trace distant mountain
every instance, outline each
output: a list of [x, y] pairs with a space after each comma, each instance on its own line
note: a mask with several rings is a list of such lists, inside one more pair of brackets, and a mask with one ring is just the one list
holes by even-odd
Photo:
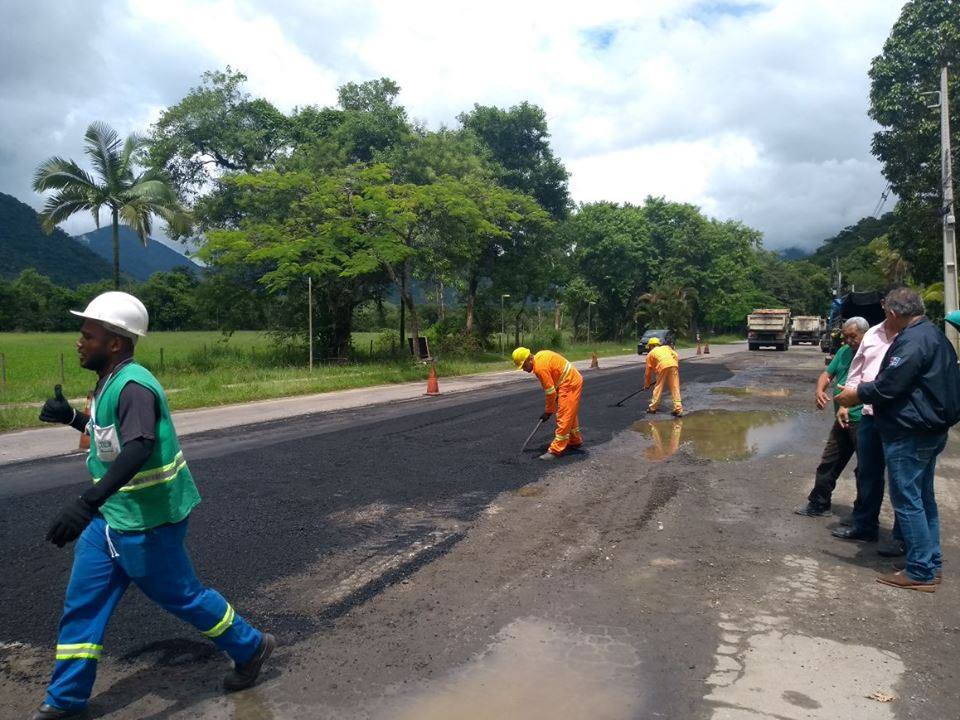
[[794, 247], [785, 248], [779, 252], [780, 256], [783, 260], [790, 261], [802, 260], [810, 256], [810, 252], [802, 248], [794, 246]]
[[56, 229], [49, 236], [42, 231], [37, 213], [32, 207], [7, 194], [0, 193], [0, 278], [9, 279], [14, 278], [24, 269], [33, 268], [59, 285], [71, 287], [110, 278], [112, 273], [112, 265], [86, 247], [77, 243], [63, 231]]
[[[120, 243], [120, 259], [121, 271], [141, 281], [148, 279], [154, 273], [160, 271], [169, 271], [179, 267], [184, 267], [199, 273], [200, 267], [190, 259], [155, 240], [148, 238], [148, 244], [144, 246], [134, 230], [121, 224], [119, 229]], [[109, 262], [111, 267], [113, 261], [112, 228], [108, 226], [74, 237], [76, 241]]]

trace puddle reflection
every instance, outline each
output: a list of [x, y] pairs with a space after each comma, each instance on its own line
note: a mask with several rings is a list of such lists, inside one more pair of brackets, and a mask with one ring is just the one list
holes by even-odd
[[739, 399], [745, 399], [754, 397], [761, 398], [784, 398], [791, 395], [791, 391], [786, 388], [762, 388], [751, 386], [744, 387], [717, 387], [711, 388], [710, 392], [714, 394], [718, 394]]
[[488, 649], [445, 681], [429, 684], [422, 693], [402, 700], [379, 718], [384, 720], [503, 720], [514, 718], [529, 720], [625, 720], [636, 716], [640, 709], [639, 693], [635, 677], [639, 659], [633, 647], [615, 634], [596, 635], [535, 619], [516, 620], [503, 629]]
[[644, 449], [644, 456], [653, 461], [660, 461], [670, 457], [684, 444], [688, 444], [694, 455], [701, 458], [720, 461], [741, 460], [770, 453], [790, 442], [800, 422], [799, 416], [791, 416], [768, 411], [703, 410], [690, 413], [681, 419], [659, 420], [641, 420], [634, 423], [630, 428], [651, 440], [651, 445]]

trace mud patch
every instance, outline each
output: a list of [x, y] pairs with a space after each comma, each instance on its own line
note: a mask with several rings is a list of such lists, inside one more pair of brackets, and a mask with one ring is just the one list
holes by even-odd
[[766, 388], [751, 386], [744, 387], [718, 387], [709, 389], [711, 393], [739, 399], [764, 398], [784, 398], [788, 397], [793, 393], [790, 389], [782, 387], [780, 388]]
[[639, 420], [629, 427], [652, 442], [644, 451], [645, 458], [654, 461], [666, 460], [685, 445], [698, 458], [720, 461], [742, 460], [771, 454], [790, 443], [800, 423], [800, 417], [769, 411], [734, 411], [719, 409], [692, 412], [684, 417], [670, 420]]
[[378, 709], [372, 716], [380, 720], [498, 720], [523, 717], [527, 720], [571, 720], [589, 717], [593, 720], [616, 720], [636, 716], [641, 707], [635, 669], [640, 665], [636, 651], [626, 640], [624, 632], [614, 628], [592, 633], [536, 619], [521, 619], [508, 624], [485, 651], [446, 680], [428, 684], [422, 692], [395, 700], [389, 708]]

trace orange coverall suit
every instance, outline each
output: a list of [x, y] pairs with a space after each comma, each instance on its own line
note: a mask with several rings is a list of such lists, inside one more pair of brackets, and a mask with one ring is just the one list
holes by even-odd
[[578, 418], [578, 412], [583, 384], [582, 376], [576, 368], [562, 356], [552, 351], [542, 350], [534, 355], [533, 373], [538, 377], [544, 389], [546, 397], [545, 412], [556, 413], [557, 426], [554, 439], [548, 450], [555, 455], [562, 454], [568, 447], [579, 447], [582, 443]]
[[669, 385], [675, 411], [682, 411], [682, 404], [679, 381], [679, 359], [677, 353], [670, 347], [666, 345], [653, 348], [647, 355], [644, 386], [650, 386], [652, 373], [656, 372], [657, 381], [652, 394], [649, 409], [654, 411], [658, 408], [665, 384]]

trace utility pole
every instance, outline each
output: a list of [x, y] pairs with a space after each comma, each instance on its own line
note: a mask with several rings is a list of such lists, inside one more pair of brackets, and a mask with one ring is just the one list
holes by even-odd
[[312, 372], [314, 361], [314, 344], [313, 321], [313, 304], [312, 281], [312, 277], [308, 276], [308, 320], [309, 368]]
[[[956, 241], [955, 233], [956, 223], [953, 190], [948, 84], [948, 68], [944, 65], [941, 70], [940, 85], [941, 145], [943, 196], [942, 216], [943, 220], [944, 291], [944, 308], [945, 314], [958, 309], [958, 291]], [[957, 330], [945, 322], [945, 334], [955, 349], [960, 350]]]
[[510, 297], [510, 294], [501, 294], [501, 310], [500, 317], [501, 321], [500, 350], [502, 354], [504, 350], [505, 338], [504, 302], [504, 299]]

